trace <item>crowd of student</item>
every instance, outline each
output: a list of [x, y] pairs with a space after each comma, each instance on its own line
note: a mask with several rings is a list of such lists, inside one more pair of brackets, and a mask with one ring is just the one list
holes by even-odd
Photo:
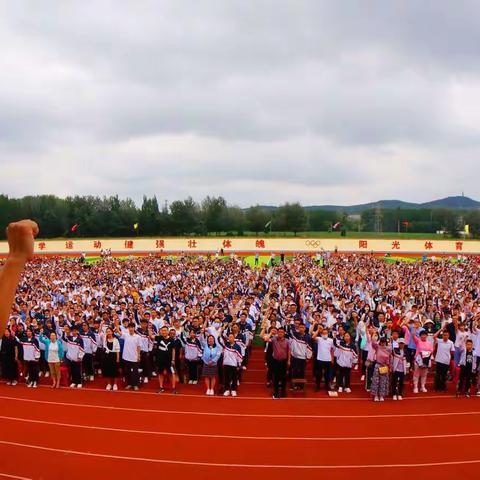
[[268, 290], [268, 269], [252, 269], [239, 261], [181, 259], [175, 263], [151, 257], [119, 261], [108, 257], [94, 265], [60, 259], [34, 260], [21, 279], [9, 325], [3, 336], [0, 350], [2, 374], [8, 385], [15, 385], [23, 378], [28, 387], [36, 388], [40, 376], [50, 377], [54, 388], [60, 387], [62, 377], [68, 377], [68, 386], [77, 389], [99, 376], [105, 379], [107, 390], [119, 390], [119, 378], [125, 379], [125, 388], [136, 390], [157, 376], [160, 393], [168, 385], [175, 393], [177, 381], [197, 384], [201, 375], [205, 380], [207, 395], [213, 395], [220, 378], [224, 394], [235, 396], [242, 368], [246, 365], [255, 327], [260, 317], [262, 301]]
[[454, 263], [449, 260], [391, 264], [369, 256], [332, 256], [327, 259], [298, 258], [293, 262], [277, 269], [271, 280], [269, 300], [262, 323], [262, 336], [268, 344], [266, 355], [269, 382], [274, 382], [274, 396], [286, 396], [287, 377], [292, 379], [292, 390], [304, 389], [307, 365], [311, 359], [313, 377], [318, 391], [322, 383], [330, 394], [351, 393], [351, 370], [360, 370], [360, 378], [374, 401], [384, 401], [390, 394], [394, 400], [403, 400], [406, 381], [411, 376], [411, 394], [426, 393], [428, 375], [434, 376], [434, 391], [447, 392], [447, 382], [454, 382], [457, 395], [471, 396], [472, 388], [480, 396], [480, 309], [479, 264], [476, 259], [465, 259], [460, 263]]
[[10, 386], [24, 381], [28, 387], [37, 387], [39, 376], [49, 377], [54, 388], [64, 385], [79, 388], [98, 377], [103, 378], [106, 390], [116, 390], [120, 387], [136, 390], [156, 377], [159, 393], [169, 389], [175, 393], [179, 382], [194, 384], [204, 380], [206, 395], [236, 396], [243, 372], [247, 367], [257, 326], [264, 344], [267, 381], [274, 398], [286, 396], [289, 380], [293, 391], [304, 390], [308, 377], [313, 376], [316, 389], [323, 388], [332, 395], [352, 392], [351, 372], [355, 370], [375, 401], [382, 401], [389, 396], [400, 401], [405, 395], [426, 392], [429, 375], [434, 377], [434, 390], [444, 392], [452, 382], [458, 395], [479, 394], [480, 334], [479, 263], [473, 258], [456, 264], [448, 260], [392, 264], [371, 256], [322, 254], [314, 257], [298, 256], [289, 262], [252, 268], [235, 258], [228, 260], [183, 258], [172, 263], [153, 256], [119, 261], [108, 256], [98, 263], [90, 265], [57, 258], [34, 260], [22, 276], [8, 327], [3, 336], [0, 351], [2, 376]]

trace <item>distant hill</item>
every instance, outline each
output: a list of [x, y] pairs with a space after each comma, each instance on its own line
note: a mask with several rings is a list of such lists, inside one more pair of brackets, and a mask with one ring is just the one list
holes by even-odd
[[467, 209], [475, 209], [480, 207], [480, 202], [474, 200], [468, 197], [462, 196], [455, 196], [429, 202], [419, 205], [423, 208], [444, 208]]
[[323, 210], [336, 211], [340, 210], [349, 213], [359, 213], [363, 211], [375, 208], [384, 208], [388, 209], [401, 208], [421, 208], [418, 204], [406, 202], [399, 200], [381, 200], [381, 201], [362, 204], [345, 206], [333, 205], [305, 206], [306, 210], [312, 211], [317, 210]]
[[[417, 203], [407, 202], [400, 200], [381, 200], [376, 202], [354, 205], [343, 206], [339, 205], [317, 205], [305, 206], [306, 211], [324, 210], [345, 212], [351, 214], [359, 213], [366, 210], [376, 208], [393, 209], [400, 208], [404, 209], [439, 208], [443, 208], [469, 210], [480, 208], [480, 202], [464, 196], [453, 196], [424, 203]], [[278, 207], [270, 206], [262, 206], [267, 209], [275, 209]]]

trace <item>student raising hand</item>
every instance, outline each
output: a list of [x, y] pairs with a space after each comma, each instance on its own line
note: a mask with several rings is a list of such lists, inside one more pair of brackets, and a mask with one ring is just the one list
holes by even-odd
[[26, 262], [33, 257], [34, 247], [34, 239], [37, 235], [39, 230], [37, 224], [30, 220], [23, 220], [18, 222], [12, 223], [7, 227], [7, 236], [9, 248], [9, 254], [6, 262], [0, 271], [0, 331], [4, 331], [7, 325], [8, 318], [10, 313], [19, 279]]
[[15, 223], [10, 223], [7, 228], [7, 236], [9, 247], [9, 259], [19, 260], [25, 262], [33, 257], [34, 249], [34, 238], [38, 235], [39, 229], [37, 224], [30, 220], [23, 220]]

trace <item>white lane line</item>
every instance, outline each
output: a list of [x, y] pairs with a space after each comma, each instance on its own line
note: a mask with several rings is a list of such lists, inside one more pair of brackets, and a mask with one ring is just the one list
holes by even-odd
[[14, 397], [0, 396], [0, 400], [6, 400], [49, 405], [54, 405], [95, 409], [101, 409], [113, 411], [125, 411], [145, 413], [149, 413], [181, 415], [231, 417], [262, 418], [282, 418], [305, 419], [336, 419], [391, 418], [428, 417], [469, 416], [467, 415], [480, 415], [480, 411], [475, 411], [428, 413], [394, 414], [354, 415], [300, 415], [278, 414], [259, 414], [211, 412], [174, 410], [152, 409], [99, 405], [59, 402]]
[[[252, 381], [242, 381], [241, 384], [244, 385], [261, 385], [266, 386], [266, 382]], [[351, 387], [352, 386], [361, 386], [365, 387], [365, 382], [350, 382]], [[429, 386], [433, 388], [435, 382], [431, 381], [427, 381], [426, 386]], [[305, 385], [314, 386], [316, 382], [311, 381], [307, 381]], [[406, 383], [406, 386], [409, 386], [413, 388], [411, 383]], [[364, 391], [366, 390], [359, 389], [359, 390]]]
[[[115, 392], [108, 392], [104, 389], [92, 388], [84, 388], [78, 391], [86, 392], [90, 391], [101, 392], [110, 395], [126, 394], [129, 395], [148, 395], [160, 398], [163, 396], [178, 398], [200, 398], [212, 400], [218, 400], [227, 402], [232, 401], [232, 397], [225, 397], [221, 395], [217, 395], [212, 397], [208, 397], [203, 394], [193, 394], [180, 392], [180, 394], [174, 394], [166, 392], [160, 394], [153, 392], [139, 391], [135, 392], [130, 390], [119, 390]], [[372, 402], [372, 397], [353, 397], [348, 394], [342, 394], [346, 396], [332, 397], [306, 397], [289, 397], [280, 399], [281, 402], [298, 401], [317, 401], [336, 402], [349, 401]], [[403, 397], [403, 401], [416, 400], [447, 399], [452, 399], [456, 397], [453, 395], [435, 395], [425, 396]], [[234, 401], [243, 400], [264, 401], [273, 402], [272, 395], [266, 391], [266, 396], [241, 396], [241, 390], [239, 396]], [[472, 398], [468, 400], [473, 401]]]
[[[155, 392], [145, 391], [119, 390], [115, 392], [110, 391], [108, 392], [104, 389], [89, 387], [76, 390], [66, 387], [61, 390], [69, 391], [73, 390], [76, 392], [100, 392], [106, 395], [118, 395], [122, 394], [131, 395], [145, 395], [154, 396], [159, 398], [163, 396], [173, 396], [176, 398], [208, 398], [208, 401], [216, 400], [229, 402], [233, 401], [231, 397], [224, 397], [220, 395], [209, 397], [203, 394], [192, 394], [184, 392], [180, 392], [180, 394], [174, 394], [166, 392], [159, 394]], [[331, 402], [354, 401], [364, 402], [367, 401], [372, 402], [372, 397], [353, 397], [348, 394], [340, 394], [346, 396], [334, 397], [289, 397], [274, 401], [288, 402], [305, 401], [322, 401]], [[432, 395], [427, 396], [420, 394], [417, 395], [404, 397], [402, 401], [421, 400], [446, 399], [452, 399], [456, 397], [452, 394]], [[265, 391], [266, 396], [241, 396], [241, 391], [239, 396], [234, 401], [250, 400], [257, 401], [265, 401], [272, 402], [272, 396]], [[47, 385], [39, 385], [39, 387], [51, 390], [51, 386]], [[471, 398], [467, 401], [473, 401], [475, 398]], [[465, 399], [456, 399], [457, 402]], [[11, 391], [10, 387], [7, 391]]]
[[32, 480], [31, 478], [18, 476], [14, 475], [7, 474], [3, 473], [0, 473], [0, 477], [3, 478], [9, 478], [19, 480]]
[[0, 440], [0, 444], [37, 450], [91, 457], [149, 463], [168, 464], [191, 466], [218, 467], [224, 468], [228, 467], [235, 468], [282, 469], [318, 470], [333, 469], [357, 469], [400, 468], [413, 468], [439, 466], [450, 466], [461, 465], [480, 464], [480, 459], [460, 461], [440, 462], [409, 464], [398, 464], [346, 465], [295, 465], [247, 464], [217, 463], [186, 461], [163, 459], [135, 457], [105, 454], [87, 452], [83, 452], [75, 450], [60, 449], [36, 445], [19, 443]]
[[349, 441], [366, 440], [370, 441], [401, 440], [434, 439], [472, 437], [480, 437], [480, 432], [472, 433], [448, 434], [426, 435], [396, 436], [372, 436], [340, 437], [306, 437], [250, 436], [237, 435], [203, 434], [141, 430], [135, 429], [124, 429], [109, 427], [105, 427], [54, 422], [16, 417], [0, 416], [0, 420], [8, 420], [20, 422], [62, 427], [104, 431], [120, 433], [146, 434], [150, 435], [197, 438], [227, 439], [242, 440], [281, 441], [324, 441], [328, 442], [335, 441]]

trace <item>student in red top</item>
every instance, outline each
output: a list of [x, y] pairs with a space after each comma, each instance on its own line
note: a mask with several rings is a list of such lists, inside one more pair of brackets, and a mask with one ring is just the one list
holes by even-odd
[[291, 353], [289, 343], [285, 336], [285, 329], [280, 326], [276, 337], [270, 334], [265, 336], [264, 341], [272, 343], [273, 375], [273, 385], [274, 389], [273, 396], [274, 399], [282, 397], [286, 397], [286, 388], [287, 370], [290, 365], [291, 357]]

